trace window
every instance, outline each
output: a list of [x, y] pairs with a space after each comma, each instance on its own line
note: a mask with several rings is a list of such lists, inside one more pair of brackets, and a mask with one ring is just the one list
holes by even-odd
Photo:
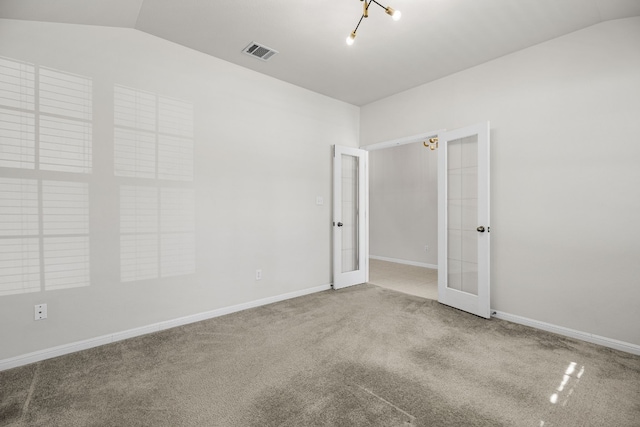
[[121, 282], [158, 278], [158, 259], [158, 187], [150, 187], [122, 185], [120, 189], [120, 248]]
[[114, 168], [116, 176], [155, 179], [163, 179], [175, 181], [193, 181], [194, 146], [193, 135], [193, 108], [191, 104], [146, 92], [117, 85], [114, 88], [114, 139], [115, 153]]
[[89, 213], [88, 184], [84, 183], [46, 180], [42, 182], [42, 207], [44, 274], [45, 290], [61, 289], [88, 285], [90, 280], [89, 275]]
[[151, 93], [116, 85], [114, 89], [114, 174], [121, 178], [120, 193], [120, 251], [121, 281], [125, 282], [191, 274], [195, 272], [195, 222], [194, 213], [195, 195], [192, 185], [194, 170], [193, 111], [192, 104]]
[[38, 193], [38, 181], [31, 179], [0, 178], [0, 296], [18, 293], [35, 292], [40, 291], [40, 247]]
[[88, 179], [92, 166], [92, 80], [86, 77], [6, 58], [0, 58], [0, 185], [0, 295], [83, 286], [89, 285], [89, 188]]

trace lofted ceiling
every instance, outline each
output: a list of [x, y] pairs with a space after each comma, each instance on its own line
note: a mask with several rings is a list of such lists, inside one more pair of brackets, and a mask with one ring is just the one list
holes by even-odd
[[[354, 45], [348, 47], [344, 40], [355, 27], [362, 13], [362, 3], [358, 0], [16, 0], [0, 0], [0, 18], [133, 28], [322, 94], [360, 106], [562, 35], [608, 20], [640, 15], [640, 0], [386, 0], [379, 2], [402, 11], [402, 19], [396, 23], [379, 7], [372, 3], [368, 17], [360, 25]], [[266, 62], [245, 55], [240, 51], [252, 41], [271, 47], [280, 53]]]

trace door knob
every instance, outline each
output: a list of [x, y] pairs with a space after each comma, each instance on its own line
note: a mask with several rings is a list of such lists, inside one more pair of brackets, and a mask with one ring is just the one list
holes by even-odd
[[478, 228], [477, 226], [477, 231], [480, 232], [484, 232], [485, 230], [484, 226], [479, 226]]
[[338, 227], [342, 227], [343, 225], [343, 223], [342, 222], [338, 222], [337, 225]]

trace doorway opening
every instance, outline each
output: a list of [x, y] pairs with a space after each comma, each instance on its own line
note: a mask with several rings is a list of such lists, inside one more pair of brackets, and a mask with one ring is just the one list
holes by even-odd
[[434, 300], [438, 300], [438, 270], [437, 259], [438, 245], [437, 150], [425, 148], [424, 142], [437, 136], [437, 132], [412, 137], [404, 140], [364, 147], [369, 153], [369, 230], [370, 268], [369, 283], [385, 288]]
[[[438, 266], [437, 300], [441, 303], [486, 318], [490, 318], [490, 246], [489, 161], [490, 123], [487, 121], [463, 128], [420, 135], [364, 148], [375, 153], [381, 148], [382, 155], [370, 155], [370, 229], [370, 253], [372, 258], [420, 267]], [[423, 246], [427, 253], [433, 240], [438, 248], [428, 259], [420, 250]], [[395, 278], [396, 283], [407, 282], [401, 274]], [[388, 271], [399, 271], [399, 267], [386, 265]], [[439, 152], [437, 156], [428, 156], [435, 151]], [[421, 260], [432, 261], [432, 266]], [[380, 280], [374, 276], [370, 281]], [[378, 255], [385, 252], [392, 255]]]

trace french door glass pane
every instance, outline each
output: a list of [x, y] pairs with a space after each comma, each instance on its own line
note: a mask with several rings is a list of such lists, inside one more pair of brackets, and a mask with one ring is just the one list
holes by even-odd
[[359, 270], [358, 235], [358, 170], [359, 167], [358, 157], [342, 154], [342, 221], [343, 225], [341, 229], [342, 233], [342, 273]]
[[447, 268], [448, 274], [447, 287], [476, 295], [478, 294], [478, 233], [477, 229], [478, 207], [478, 191], [477, 136], [471, 136], [465, 138], [449, 141], [447, 145], [447, 180], [448, 204], [447, 209], [448, 215]]

